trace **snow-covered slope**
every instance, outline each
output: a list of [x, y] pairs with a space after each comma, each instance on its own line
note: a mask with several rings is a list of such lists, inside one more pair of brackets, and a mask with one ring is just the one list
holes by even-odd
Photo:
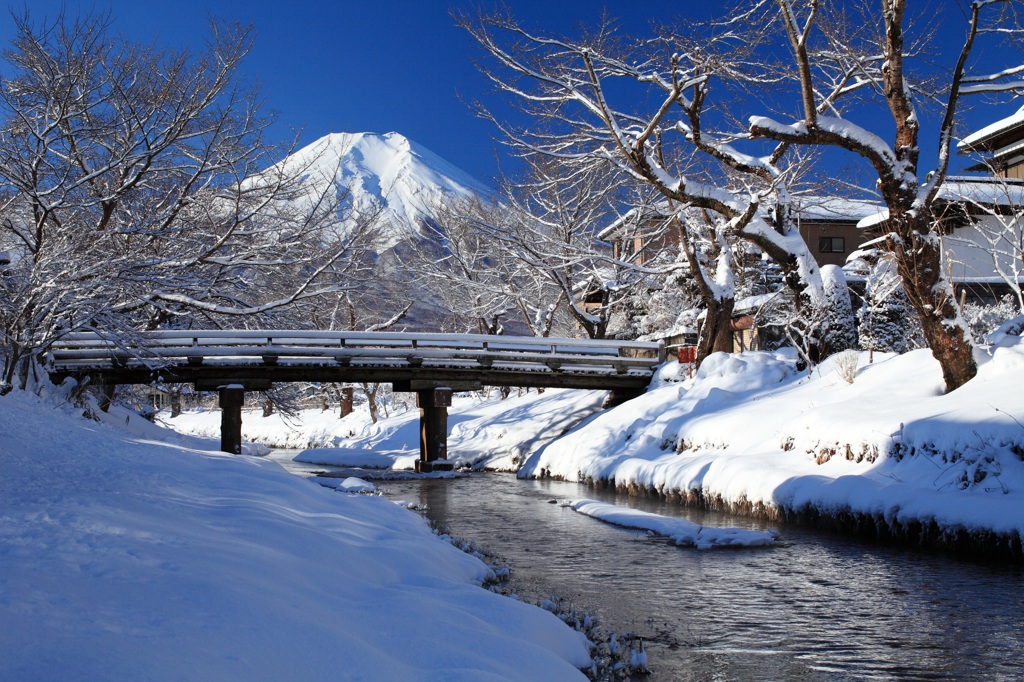
[[104, 425], [80, 418], [61, 403], [52, 404], [15, 390], [0, 401], [0, 680], [465, 680], [584, 680], [578, 669], [591, 664], [585, 637], [548, 612], [479, 587], [491, 569], [438, 537], [421, 517], [382, 498], [333, 491], [287, 473], [272, 461], [201, 450], [213, 446], [171, 434], [134, 414], [112, 409]]
[[371, 133], [332, 133], [299, 150], [281, 162], [286, 171], [302, 173], [311, 196], [318, 196], [333, 184], [342, 201], [341, 220], [343, 227], [378, 210], [383, 212], [376, 222], [377, 250], [381, 252], [392, 248], [402, 239], [420, 232], [421, 225], [432, 217], [439, 201], [448, 196], [487, 195], [487, 188], [464, 172], [424, 147], [395, 132], [382, 135]]

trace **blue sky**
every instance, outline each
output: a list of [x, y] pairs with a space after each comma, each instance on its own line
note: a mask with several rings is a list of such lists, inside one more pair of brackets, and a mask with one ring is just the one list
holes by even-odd
[[[134, 39], [181, 47], [203, 40], [210, 16], [253, 24], [257, 32], [255, 48], [245, 64], [246, 72], [261, 79], [268, 107], [278, 113], [281, 123], [276, 132], [287, 137], [291, 128], [301, 128], [303, 145], [331, 132], [400, 132], [486, 182], [498, 172], [494, 126], [477, 118], [461, 98], [474, 99], [488, 87], [472, 61], [481, 55], [473, 39], [449, 17], [449, 6], [475, 7], [478, 3], [437, 0], [294, 0], [84, 0], [32, 0], [27, 4], [34, 19], [54, 15], [66, 4], [68, 14], [111, 8], [115, 29]], [[589, 22], [601, 15], [602, 4], [591, 0], [520, 0], [509, 3], [517, 15], [553, 29], [574, 27], [579, 21]], [[651, 6], [649, 2], [611, 2], [613, 11], [636, 16], [638, 8]], [[0, 15], [0, 41], [6, 47], [12, 35], [12, 23], [7, 13]]]
[[[305, 144], [331, 132], [400, 132], [486, 182], [497, 173], [502, 149], [492, 138], [497, 134], [492, 125], [477, 118], [461, 99], [487, 98], [490, 88], [473, 64], [481, 55], [473, 40], [449, 17], [449, 6], [471, 8], [480, 3], [463, 0], [305, 0], [81, 0], [31, 0], [28, 4], [35, 19], [54, 15], [65, 5], [69, 14], [111, 8], [115, 29], [133, 39], [183, 47], [203, 40], [210, 16], [253, 24], [257, 32], [255, 49], [245, 64], [246, 74], [261, 79], [268, 108], [278, 113], [280, 122], [274, 132], [284, 138], [294, 129], [302, 129], [301, 143]], [[607, 6], [609, 14], [625, 18], [624, 29], [640, 33], [655, 13], [666, 19], [666, 9], [675, 4], [633, 0], [507, 0], [514, 14], [528, 25], [556, 32], [572, 31], [579, 23], [593, 23]], [[981, 125], [1010, 114], [1016, 107], [1006, 104], [993, 114], [986, 112], [971, 118]], [[12, 22], [7, 14], [0, 16], [0, 41], [6, 46], [12, 34]], [[694, 4], [683, 1], [675, 6], [692, 9]]]

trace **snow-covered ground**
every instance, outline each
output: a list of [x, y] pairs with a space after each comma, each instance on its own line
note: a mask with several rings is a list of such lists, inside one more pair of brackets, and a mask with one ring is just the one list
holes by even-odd
[[[479, 394], [457, 394], [449, 411], [448, 458], [459, 466], [493, 470], [517, 471], [530, 455], [589, 416], [599, 411], [607, 393], [602, 391], [548, 390], [541, 394], [533, 392], [499, 401], [495, 391], [490, 398]], [[277, 413], [265, 418], [257, 410], [243, 413], [242, 435], [244, 440], [268, 447], [305, 450], [298, 459], [314, 464], [412, 470], [419, 455], [419, 410], [392, 411], [390, 417], [373, 424], [364, 404], [342, 419], [336, 411], [304, 410], [296, 418], [287, 418]], [[220, 427], [220, 410], [204, 411], [187, 411], [171, 420], [166, 412], [159, 415], [161, 422], [180, 432], [219, 439]]]
[[[194, 413], [172, 420], [177, 430], [207, 433], [205, 437], [170, 432], [126, 411], [114, 410], [100, 422], [85, 420], [59, 400], [14, 392], [0, 401], [0, 679], [320, 679], [330, 677], [389, 679], [573, 679], [589, 663], [586, 641], [551, 614], [482, 589], [489, 567], [435, 536], [421, 517], [372, 493], [372, 484], [352, 479], [333, 490], [284, 472], [274, 461], [214, 453], [219, 414]], [[549, 391], [500, 401], [461, 396], [452, 409], [450, 457], [467, 466], [520, 469], [520, 475], [608, 481], [618, 486], [710, 500], [727, 507], [783, 514], [809, 507], [823, 513], [868, 515], [896, 525], [922, 524], [950, 533], [987, 531], [1014, 537], [1024, 531], [1024, 346], [1018, 336], [1004, 336], [978, 353], [979, 376], [955, 392], [943, 395], [940, 369], [926, 350], [895, 356], [861, 354], [850, 384], [831, 359], [809, 373], [797, 371], [793, 356], [783, 352], [711, 356], [692, 380], [675, 363], [664, 366], [645, 396], [600, 412], [601, 392]], [[247, 414], [246, 437], [286, 445], [317, 446], [305, 459], [402, 467], [415, 458], [417, 413], [409, 411], [371, 425], [363, 412], [340, 421], [334, 413], [301, 415], [301, 425]], [[610, 522], [644, 528], [699, 546], [700, 531], [583, 500], [576, 508]], [[712, 530], [709, 536], [730, 543], [730, 532]]]
[[956, 391], [943, 395], [940, 369], [927, 350], [896, 356], [876, 355], [871, 365], [863, 352], [852, 384], [842, 379], [832, 358], [810, 373], [796, 371], [794, 358], [784, 352], [710, 356], [694, 379], [676, 382], [678, 365], [665, 366], [651, 391], [620, 407], [599, 414], [527, 460], [520, 476], [555, 476], [578, 481], [599, 480], [686, 497], [698, 495], [728, 508], [791, 512], [812, 508], [830, 514], [860, 513], [897, 525], [920, 522], [948, 533], [986, 531], [1007, 535], [1024, 533], [1024, 404], [1019, 397], [1024, 379], [1024, 347], [1015, 335], [977, 353], [980, 369], [977, 377]]
[[577, 679], [590, 661], [585, 638], [548, 612], [481, 588], [491, 569], [434, 534], [421, 517], [380, 497], [336, 491], [287, 473], [272, 460], [215, 453], [216, 442], [169, 433], [128, 412], [113, 410], [104, 424], [83, 419], [68, 408], [17, 391], [0, 399], [0, 680], [185, 680], [386, 679], [390, 680]]

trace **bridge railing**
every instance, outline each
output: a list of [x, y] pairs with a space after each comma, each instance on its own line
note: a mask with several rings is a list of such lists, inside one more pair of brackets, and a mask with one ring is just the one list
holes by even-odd
[[630, 341], [424, 333], [284, 330], [259, 331], [243, 330], [174, 330], [138, 333], [129, 340], [106, 339], [94, 333], [69, 334], [51, 347], [52, 366], [65, 371], [96, 367], [144, 365], [156, 367], [177, 362], [227, 362], [233, 359], [248, 359], [262, 363], [326, 361], [341, 363], [399, 363], [405, 365], [466, 363], [485, 368], [527, 364], [542, 364], [554, 370], [608, 367], [618, 372], [651, 370], [666, 359], [664, 344]]

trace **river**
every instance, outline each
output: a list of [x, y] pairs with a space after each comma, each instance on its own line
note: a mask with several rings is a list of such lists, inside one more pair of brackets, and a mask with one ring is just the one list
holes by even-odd
[[[610, 526], [557, 503], [570, 499], [593, 498], [713, 525], [759, 528], [770, 527], [760, 521], [684, 509], [655, 499], [637, 499], [559, 481], [521, 481], [508, 474], [475, 474], [450, 480], [423, 479], [376, 482], [387, 497], [425, 506], [425, 516], [460, 537], [474, 541], [511, 568], [510, 589], [531, 600], [557, 596], [593, 613], [605, 631], [638, 633], [645, 641], [653, 680], [1020, 679], [1024, 662], [1024, 569], [1018, 566], [978, 562], [928, 552], [870, 545], [846, 538], [788, 526], [775, 526], [783, 540], [774, 548], [698, 550], [677, 547], [636, 531]], [[292, 466], [297, 474], [309, 470]]]

